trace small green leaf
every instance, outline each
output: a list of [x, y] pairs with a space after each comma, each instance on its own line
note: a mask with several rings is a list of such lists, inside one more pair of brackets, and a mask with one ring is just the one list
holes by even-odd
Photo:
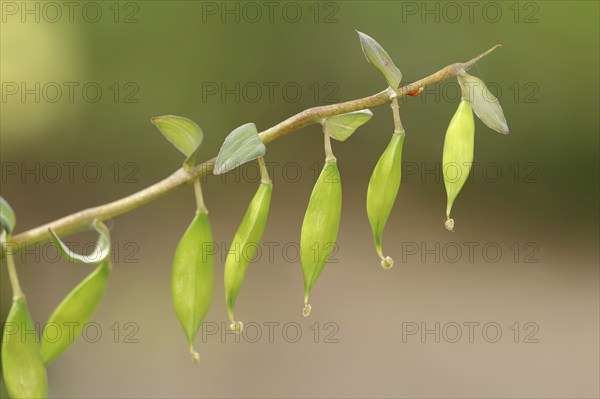
[[24, 296], [13, 300], [12, 306], [5, 322], [2, 343], [2, 369], [5, 386], [11, 398], [45, 398], [47, 394], [47, 374], [40, 353], [40, 348], [35, 327], [28, 310]]
[[491, 129], [503, 134], [508, 134], [509, 130], [505, 116], [497, 98], [492, 94], [483, 81], [476, 77], [468, 74], [465, 71], [457, 75], [460, 86], [467, 95], [468, 99], [472, 106], [473, 110], [480, 120]]
[[107, 281], [112, 267], [110, 260], [106, 259], [88, 276], [68, 294], [53, 312], [45, 326], [42, 335], [41, 354], [44, 364], [48, 364], [62, 353], [80, 334], [83, 329], [92, 317], [104, 293]]
[[194, 165], [197, 152], [203, 140], [203, 133], [200, 127], [190, 119], [183, 117], [170, 115], [151, 118], [151, 121], [168, 140], [181, 152], [187, 157], [184, 165], [189, 167]]
[[367, 109], [361, 110], [334, 116], [326, 118], [322, 123], [324, 132], [329, 134], [334, 139], [340, 141], [344, 141], [354, 133], [356, 129], [370, 120], [373, 115], [371, 111]]
[[16, 218], [15, 214], [13, 210], [9, 204], [4, 198], [0, 196], [0, 223], [5, 231], [7, 232], [7, 235], [11, 235], [14, 230], [16, 223]]
[[193, 346], [194, 340], [198, 330], [208, 311], [212, 302], [215, 246], [213, 241], [211, 228], [207, 213], [197, 213], [181, 239], [176, 249], [173, 262], [171, 288], [173, 305], [177, 316], [187, 338], [191, 355], [194, 361], [199, 361], [199, 356]]
[[258, 158], [266, 153], [266, 148], [261, 140], [256, 127], [254, 123], [247, 123], [237, 128], [230, 133], [225, 140], [218, 154], [214, 168], [213, 174], [218, 175], [225, 173], [245, 163]]
[[244, 280], [247, 268], [255, 253], [258, 246], [262, 239], [268, 216], [272, 191], [272, 182], [261, 183], [255, 195], [250, 203], [234, 237], [226, 259], [224, 277], [226, 301], [229, 317], [232, 323], [232, 330], [241, 331], [242, 327], [241, 321], [236, 322], [234, 318], [234, 308], [239, 291]]
[[67, 247], [54, 230], [49, 229], [51, 239], [60, 254], [66, 259], [72, 262], [76, 262], [88, 264], [95, 264], [100, 263], [108, 257], [110, 253], [111, 242], [108, 228], [100, 221], [96, 220], [93, 225], [94, 229], [99, 233], [99, 237], [94, 249], [90, 255], [81, 255], [74, 252]]
[[314, 186], [304, 218], [301, 230], [300, 249], [305, 291], [304, 296], [304, 316], [308, 316], [311, 308], [308, 302], [311, 291], [324, 268], [331, 254], [335, 248], [341, 216], [342, 190], [339, 170], [335, 158], [327, 161]]
[[367, 34], [357, 31], [359, 36], [362, 49], [368, 61], [383, 74], [388, 83], [391, 88], [397, 89], [402, 79], [402, 75], [400, 70], [395, 65], [388, 53], [383, 49], [379, 43], [369, 36]]

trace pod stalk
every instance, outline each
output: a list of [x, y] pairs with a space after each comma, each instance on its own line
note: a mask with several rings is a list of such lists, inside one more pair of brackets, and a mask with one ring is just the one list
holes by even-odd
[[12, 250], [7, 250], [5, 251], [7, 267], [12, 290], [13, 292], [13, 300], [25, 297], [20, 285], [18, 275], [15, 264]]
[[330, 135], [326, 132], [324, 132], [324, 145], [326, 157], [326, 162], [333, 161], [337, 160], [333, 153], [331, 144], [331, 140]]
[[405, 131], [402, 124], [399, 112], [399, 106], [397, 97], [393, 97], [391, 103], [391, 107], [393, 115], [394, 125], [394, 133], [404, 133]]
[[262, 157], [257, 158], [260, 169], [261, 177], [261, 183], [266, 184], [272, 183], [272, 181], [268, 173], [268, 171], [265, 164], [264, 157], [260, 156]]
[[208, 211], [205, 205], [201, 186], [200, 179], [196, 179], [193, 184], [197, 207], [197, 213], [201, 213], [208, 214]]

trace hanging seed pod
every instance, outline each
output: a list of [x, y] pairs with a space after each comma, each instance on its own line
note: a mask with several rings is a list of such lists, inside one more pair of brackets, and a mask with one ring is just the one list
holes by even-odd
[[447, 197], [446, 220], [445, 225], [448, 230], [453, 231], [454, 225], [454, 221], [450, 216], [451, 211], [453, 204], [469, 175], [474, 155], [474, 120], [470, 102], [463, 98], [448, 127], [445, 138], [442, 163], [443, 173]]
[[74, 338], [79, 336], [82, 330], [92, 317], [104, 293], [106, 285], [112, 266], [107, 258], [86, 278], [67, 295], [54, 311], [50, 317], [44, 328], [42, 337], [59, 337], [56, 339], [46, 339], [42, 340], [41, 349], [41, 354], [44, 364], [48, 364], [62, 353], [73, 342]]
[[366, 206], [369, 220], [372, 230], [377, 253], [381, 259], [381, 266], [387, 269], [393, 267], [393, 260], [390, 256], [385, 257], [382, 252], [382, 245], [381, 240], [383, 231], [390, 213], [393, 207], [400, 186], [401, 178], [401, 162], [402, 150], [405, 137], [405, 133], [403, 131], [393, 134], [390, 142], [378, 161], [373, 172], [368, 185]]
[[228, 313], [231, 323], [231, 329], [240, 333], [244, 325], [241, 321], [236, 322], [234, 318], [234, 308], [239, 291], [244, 280], [247, 268], [256, 251], [257, 245], [261, 242], [268, 216], [269, 209], [272, 191], [272, 183], [270, 182], [262, 182], [249, 205], [245, 214], [232, 242], [231, 247], [226, 259], [224, 277], [225, 290]]
[[313, 189], [304, 218], [301, 231], [301, 260], [304, 278], [304, 285], [305, 289], [304, 300], [305, 307], [303, 313], [305, 317], [309, 315], [311, 307], [308, 303], [309, 296], [312, 288], [317, 280], [334, 248], [337, 237], [341, 215], [341, 204], [342, 198], [341, 181], [336, 159], [332, 157], [327, 160], [323, 169]]
[[214, 265], [214, 246], [211, 229], [207, 213], [203, 212], [197, 212], [193, 220], [181, 239], [176, 249], [173, 262], [172, 277], [172, 301], [177, 316], [188, 340], [190, 352], [194, 361], [199, 361], [199, 355], [194, 349], [193, 345], [196, 334], [210, 307], [212, 300]]
[[26, 305], [25, 297], [20, 297], [14, 299], [4, 327], [2, 346], [2, 365], [4, 381], [9, 396], [13, 398], [45, 398], [47, 394], [47, 374], [41, 357], [37, 334]]

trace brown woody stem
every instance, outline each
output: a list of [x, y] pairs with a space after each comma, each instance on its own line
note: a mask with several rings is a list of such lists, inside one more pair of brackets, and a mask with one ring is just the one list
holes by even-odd
[[[17, 250], [33, 244], [47, 241], [49, 237], [48, 229], [51, 228], [62, 237], [88, 229], [94, 219], [105, 220], [128, 212], [164, 196], [183, 186], [191, 183], [196, 179], [212, 172], [216, 158], [213, 158], [189, 170], [181, 168], [166, 178], [142, 190], [125, 197], [109, 203], [80, 211], [16, 235], [12, 237], [11, 242], [15, 245]], [[495, 50], [501, 45], [497, 45], [467, 62], [451, 64], [428, 76], [402, 87], [395, 91], [389, 88], [371, 96], [335, 104], [315, 107], [303, 111], [260, 133], [260, 137], [265, 145], [309, 125], [314, 124], [327, 117], [383, 105], [391, 102], [393, 98], [401, 97], [422, 87], [430, 86], [448, 78], [455, 76], [462, 71], [470, 68], [478, 61]]]

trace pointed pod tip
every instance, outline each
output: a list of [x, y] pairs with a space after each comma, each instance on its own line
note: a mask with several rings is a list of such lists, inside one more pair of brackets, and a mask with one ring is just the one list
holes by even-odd
[[302, 311], [304, 317], [308, 317], [310, 314], [312, 307], [310, 304], [306, 304], [303, 309], [303, 313]]
[[192, 360], [195, 364], [198, 364], [200, 361], [200, 356], [198, 352], [194, 350], [193, 346], [190, 346], [190, 353]]
[[387, 257], [382, 257], [380, 264], [385, 269], [390, 269], [392, 268], [394, 263], [393, 258], [386, 256]]
[[244, 326], [242, 322], [241, 321], [237, 321], [237, 322], [232, 320], [232, 321], [229, 326], [231, 330], [239, 334], [240, 333], [242, 332]]
[[449, 231], [454, 232], [454, 228], [455, 224], [454, 219], [448, 217], [444, 224], [446, 229]]

